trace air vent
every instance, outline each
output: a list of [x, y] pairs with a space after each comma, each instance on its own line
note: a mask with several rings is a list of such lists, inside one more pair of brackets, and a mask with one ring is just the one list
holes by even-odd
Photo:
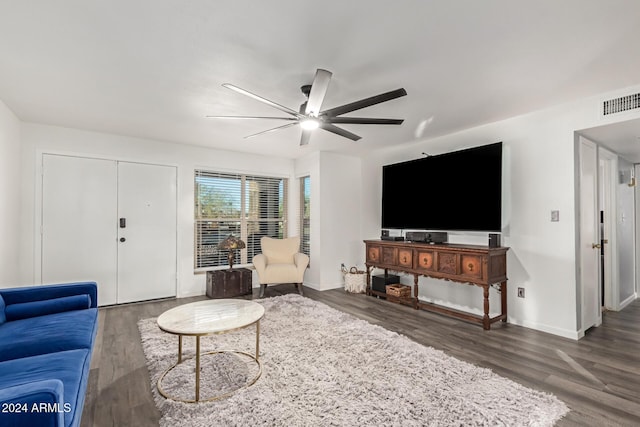
[[629, 95], [609, 100], [603, 102], [603, 115], [605, 116], [613, 114], [631, 110], [640, 108], [640, 93], [636, 93], [638, 94]]

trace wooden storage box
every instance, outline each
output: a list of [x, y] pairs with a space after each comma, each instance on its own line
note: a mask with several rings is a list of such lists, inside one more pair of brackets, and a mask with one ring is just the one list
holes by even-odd
[[411, 286], [401, 284], [397, 284], [387, 285], [386, 288], [386, 293], [391, 296], [403, 298], [411, 298]]
[[252, 270], [244, 268], [238, 268], [231, 270], [219, 270], [207, 271], [206, 284], [206, 293], [209, 298], [231, 298], [252, 293]]

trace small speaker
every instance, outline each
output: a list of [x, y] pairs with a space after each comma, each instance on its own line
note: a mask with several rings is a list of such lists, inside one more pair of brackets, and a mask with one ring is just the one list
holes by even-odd
[[389, 236], [389, 230], [384, 229], [382, 230], [381, 231], [381, 237], [384, 237]]
[[488, 243], [490, 248], [496, 248], [500, 247], [501, 244], [500, 239], [500, 234], [489, 233], [489, 241]]

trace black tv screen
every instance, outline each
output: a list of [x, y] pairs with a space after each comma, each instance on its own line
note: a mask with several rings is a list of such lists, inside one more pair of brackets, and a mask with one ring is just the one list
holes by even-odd
[[426, 230], [470, 231], [501, 231], [502, 191], [502, 142], [383, 166], [382, 205], [382, 228]]

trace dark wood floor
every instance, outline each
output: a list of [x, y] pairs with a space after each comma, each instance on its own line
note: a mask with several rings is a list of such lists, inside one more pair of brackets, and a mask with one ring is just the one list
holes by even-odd
[[[622, 311], [605, 313], [603, 325], [589, 331], [581, 341], [575, 341], [508, 324], [496, 323], [489, 332], [479, 326], [359, 294], [349, 294], [339, 290], [320, 292], [305, 288], [305, 295], [370, 322], [405, 335], [418, 342], [442, 350], [455, 357], [490, 369], [523, 385], [555, 394], [571, 408], [571, 412], [559, 422], [558, 426], [640, 426], [640, 298]], [[81, 426], [157, 426], [160, 416], [154, 404], [137, 325], [139, 319], [157, 316], [171, 307], [206, 297], [148, 302], [100, 309], [100, 325], [94, 353]], [[267, 288], [267, 297], [296, 291], [292, 284]], [[257, 290], [249, 298], [257, 298]]]

